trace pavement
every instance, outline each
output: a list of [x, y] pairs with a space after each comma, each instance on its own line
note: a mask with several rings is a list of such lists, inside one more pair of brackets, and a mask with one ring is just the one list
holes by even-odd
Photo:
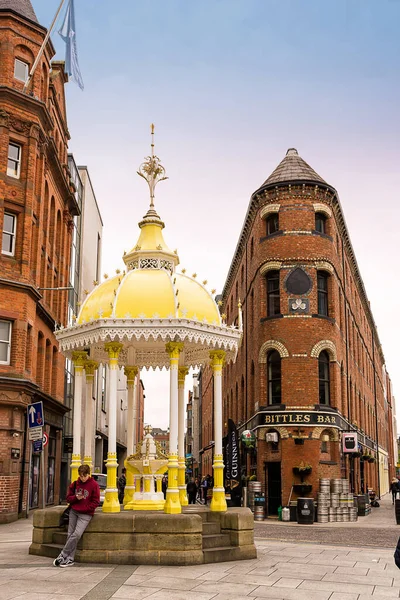
[[[375, 509], [371, 515], [353, 523], [303, 525], [265, 522], [256, 523], [257, 559], [186, 567], [126, 566], [76, 564], [72, 567], [64, 569], [52, 567], [52, 559], [28, 555], [32, 532], [32, 518], [0, 526], [0, 600], [108, 600], [112, 598], [142, 600], [254, 600], [258, 598], [281, 600], [384, 600], [400, 597], [400, 571], [393, 563], [394, 544], [388, 540], [382, 547], [372, 547], [382, 532], [393, 533], [396, 541], [400, 532], [394, 523], [394, 509], [385, 497], [379, 509]], [[345, 535], [346, 541], [336, 544], [326, 541], [327, 532]], [[301, 537], [316, 536], [313, 540], [293, 541], [298, 532]], [[361, 544], [355, 543], [355, 534], [364, 540]]]

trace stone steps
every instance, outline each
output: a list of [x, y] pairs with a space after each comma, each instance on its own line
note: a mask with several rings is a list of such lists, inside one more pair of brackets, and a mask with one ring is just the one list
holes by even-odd
[[219, 534], [220, 532], [220, 527], [219, 523], [215, 522], [203, 522], [202, 526], [203, 532], [203, 536], [206, 535]]
[[67, 536], [67, 532], [65, 531], [62, 531], [58, 532], [54, 532], [52, 538], [53, 544], [64, 546], [65, 542], [66, 544]]
[[247, 547], [243, 547], [232, 546], [228, 547], [217, 547], [213, 548], [203, 549], [204, 561], [205, 564], [209, 563], [213, 563], [230, 561], [248, 559], [252, 559], [256, 557], [256, 552], [255, 548]]
[[230, 538], [230, 534], [220, 534], [206, 535], [205, 536], [203, 532], [202, 541], [202, 549], [222, 548], [231, 547]]

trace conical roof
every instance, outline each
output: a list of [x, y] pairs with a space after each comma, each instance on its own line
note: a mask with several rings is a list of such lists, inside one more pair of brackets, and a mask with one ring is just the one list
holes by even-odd
[[38, 23], [38, 21], [32, 5], [30, 0], [0, 0], [0, 10], [4, 10], [9, 9], [34, 22]]
[[326, 181], [319, 176], [299, 155], [297, 150], [294, 148], [289, 148], [285, 157], [262, 185], [261, 188], [272, 185], [295, 182], [304, 182], [328, 185]]

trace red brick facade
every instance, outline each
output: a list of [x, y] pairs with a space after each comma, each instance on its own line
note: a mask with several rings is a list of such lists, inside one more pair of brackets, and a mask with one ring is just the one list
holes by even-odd
[[[56, 323], [66, 325], [67, 309], [67, 291], [44, 291], [38, 288], [68, 287], [71, 238], [71, 219], [79, 212], [70, 182], [67, 164], [67, 144], [69, 136], [66, 120], [64, 86], [66, 80], [62, 63], [49, 63], [55, 51], [49, 40], [27, 92], [23, 92], [24, 82], [15, 76], [15, 63], [30, 70], [47, 31], [35, 21], [2, 6], [0, 2], [0, 228], [3, 233], [3, 244], [0, 256], [0, 322], [3, 334], [10, 334], [10, 338], [3, 341], [0, 364], [0, 522], [14, 519], [27, 510], [30, 449], [26, 434], [26, 405], [40, 400], [44, 402], [46, 431], [50, 439], [44, 453], [46, 503], [58, 503], [61, 448], [64, 383], [64, 361], [53, 333]], [[32, 507], [42, 506], [42, 486], [38, 485], [40, 474], [39, 457], [33, 457], [31, 467]], [[9, 163], [10, 152], [16, 152], [17, 163]]]
[[[224, 423], [231, 417], [239, 426], [239, 432], [249, 429], [257, 434], [256, 450], [245, 457], [247, 475], [255, 475], [263, 484], [270, 513], [275, 513], [278, 505], [287, 503], [292, 485], [302, 481], [292, 470], [303, 461], [313, 468], [303, 482], [313, 487], [306, 495], [316, 496], [319, 478], [349, 477], [354, 492], [360, 493], [371, 487], [384, 493], [394, 473], [392, 407], [394, 401], [381, 347], [336, 191], [322, 180], [293, 150], [260, 189], [253, 194], [224, 289], [223, 308], [229, 324], [237, 320], [239, 299], [242, 304], [244, 327], [243, 341], [235, 364], [225, 366], [223, 383]], [[203, 448], [208, 444], [212, 402], [209, 368], [203, 374], [202, 416]], [[361, 455], [371, 454], [370, 461], [342, 454], [342, 431], [357, 431]], [[266, 433], [278, 433], [278, 443], [266, 442]], [[298, 487], [293, 499], [306, 493]], [[274, 363], [278, 371], [273, 375]]]

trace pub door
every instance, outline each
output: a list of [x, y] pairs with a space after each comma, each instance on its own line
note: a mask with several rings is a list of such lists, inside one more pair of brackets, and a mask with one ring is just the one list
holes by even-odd
[[267, 515], [278, 515], [278, 507], [281, 506], [281, 462], [267, 462]]

